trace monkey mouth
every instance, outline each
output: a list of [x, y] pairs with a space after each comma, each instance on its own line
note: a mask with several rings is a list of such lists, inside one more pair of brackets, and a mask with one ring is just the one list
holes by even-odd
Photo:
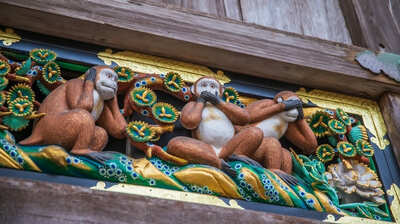
[[103, 88], [104, 87], [108, 90], [115, 92], [116, 88], [114, 86], [106, 85], [108, 84], [103, 84]]

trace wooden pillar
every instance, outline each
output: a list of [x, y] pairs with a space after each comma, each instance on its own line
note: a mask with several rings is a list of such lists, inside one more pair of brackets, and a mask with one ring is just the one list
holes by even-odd
[[391, 142], [394, 154], [400, 167], [400, 95], [392, 93], [385, 93], [380, 99], [380, 106], [388, 131], [388, 135]]

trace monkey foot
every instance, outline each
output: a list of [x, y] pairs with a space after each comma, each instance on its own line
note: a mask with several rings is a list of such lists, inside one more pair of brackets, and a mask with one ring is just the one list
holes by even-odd
[[238, 174], [237, 174], [236, 170], [233, 169], [227, 162], [222, 159], [220, 160], [221, 162], [221, 170], [226, 173], [226, 174], [232, 178], [236, 178]]
[[270, 170], [272, 171], [277, 175], [286, 183], [290, 186], [294, 186], [298, 185], [299, 181], [296, 177], [293, 176], [288, 174], [283, 171], [276, 169], [272, 169], [274, 170]]
[[263, 166], [261, 164], [254, 160], [246, 156], [233, 154], [231, 155], [227, 158], [229, 162], [230, 161], [239, 161], [247, 164], [250, 165], [258, 167], [263, 168]]

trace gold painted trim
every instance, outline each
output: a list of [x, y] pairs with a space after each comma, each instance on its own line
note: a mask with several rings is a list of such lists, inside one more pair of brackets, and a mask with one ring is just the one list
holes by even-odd
[[100, 52], [96, 55], [107, 65], [111, 65], [113, 61], [119, 66], [123, 66], [131, 68], [134, 71], [141, 73], [147, 73], [151, 74], [155, 73], [160, 74], [166, 74], [169, 72], [177, 72], [186, 82], [193, 83], [198, 79], [204, 76], [211, 76], [217, 79], [222, 83], [227, 83], [231, 81], [221, 70], [215, 73], [208, 68], [207, 67], [178, 61], [170, 59], [138, 53], [130, 51], [122, 51], [113, 53], [111, 49], [107, 49], [103, 52]]
[[132, 194], [151, 197], [165, 199], [187, 202], [194, 203], [224, 207], [240, 209], [244, 209], [236, 202], [238, 201], [231, 199], [228, 204], [219, 198], [215, 196], [194, 193], [188, 192], [183, 192], [151, 187], [147, 187], [135, 185], [125, 184], [117, 184], [107, 188], [104, 182], [100, 181], [93, 187], [90, 188], [94, 190], [99, 190], [115, 192]]
[[20, 41], [21, 39], [21, 37], [17, 34], [16, 34], [14, 30], [10, 28], [5, 28], [5, 31], [0, 30], [0, 40], [2, 40], [3, 45], [7, 46], [11, 46], [12, 44]]
[[382, 151], [390, 144], [389, 140], [385, 138], [387, 131], [379, 106], [375, 101], [357, 97], [349, 96], [341, 94], [335, 93], [319, 90], [312, 90], [308, 92], [303, 88], [295, 93], [305, 102], [311, 102], [321, 107], [329, 109], [335, 109], [339, 107], [345, 111], [349, 113], [356, 114], [362, 116], [365, 127], [374, 135], [370, 140], [377, 145]]

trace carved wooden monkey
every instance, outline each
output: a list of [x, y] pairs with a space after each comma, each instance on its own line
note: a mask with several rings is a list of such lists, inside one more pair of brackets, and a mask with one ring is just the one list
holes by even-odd
[[191, 163], [196, 163], [210, 165], [232, 173], [232, 171], [229, 166], [225, 161], [236, 151], [245, 148], [249, 151], [255, 151], [261, 143], [263, 136], [261, 129], [254, 127], [250, 127], [243, 130], [239, 133], [235, 134], [234, 125], [246, 125], [250, 119], [249, 113], [245, 110], [234, 104], [224, 102], [221, 98], [223, 87], [216, 79], [209, 77], [203, 77], [195, 82], [192, 87], [192, 92], [197, 97], [197, 101], [190, 102], [183, 107], [181, 114], [181, 122], [184, 127], [192, 131], [193, 138], [185, 137], [176, 137], [171, 140], [168, 145], [168, 153], [181, 157], [187, 160]]
[[237, 150], [235, 153], [248, 156], [262, 164], [265, 168], [272, 169], [280, 169], [290, 174], [292, 170], [292, 158], [290, 152], [281, 146], [279, 140], [283, 135], [292, 143], [300, 149], [301, 149], [303, 153], [308, 155], [315, 152], [315, 150], [318, 144], [315, 136], [311, 129], [303, 117], [302, 103], [295, 93], [288, 91], [282, 91], [275, 96], [273, 100], [267, 99], [257, 101], [249, 105], [246, 109], [250, 115], [250, 126], [256, 126], [263, 130], [264, 138], [261, 145], [255, 152], [242, 149]]
[[39, 113], [46, 113], [46, 115], [36, 122], [31, 136], [19, 143], [23, 145], [56, 144], [71, 150], [70, 152], [74, 154], [88, 156], [98, 161], [102, 161], [110, 157], [105, 154], [98, 153], [106, 146], [108, 139], [108, 134], [120, 139], [124, 138], [126, 122], [119, 109], [116, 95], [118, 86], [117, 83], [118, 77], [114, 70], [107, 66], [94, 66], [85, 73], [85, 80], [79, 79], [70, 80], [57, 88], [48, 95], [39, 108]]

